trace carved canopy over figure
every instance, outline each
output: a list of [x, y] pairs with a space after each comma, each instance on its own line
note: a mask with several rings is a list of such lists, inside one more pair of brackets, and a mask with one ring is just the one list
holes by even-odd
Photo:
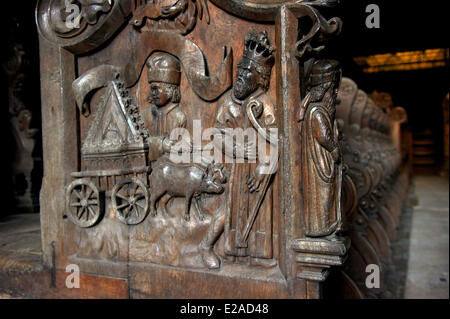
[[341, 74], [337, 61], [329, 60], [319, 60], [313, 65], [308, 86], [308, 93], [303, 102], [300, 111], [300, 119], [303, 123], [301, 137], [304, 144], [302, 151], [303, 174], [304, 182], [311, 196], [306, 196], [304, 200], [305, 204], [305, 229], [307, 237], [323, 237], [333, 234], [341, 225], [341, 180], [342, 176], [341, 155], [338, 139], [339, 134], [337, 123], [335, 119], [335, 105]]

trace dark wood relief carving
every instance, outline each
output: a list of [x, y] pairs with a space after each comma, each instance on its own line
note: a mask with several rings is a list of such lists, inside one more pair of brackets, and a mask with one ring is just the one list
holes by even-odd
[[[69, 262], [76, 263], [87, 273], [129, 279], [133, 296], [158, 297], [167, 293], [151, 274], [158, 272], [174, 290], [172, 297], [183, 296], [178, 278], [190, 278], [203, 283], [209, 296], [227, 296], [244, 281], [250, 297], [276, 297], [317, 298], [333, 267], [346, 265], [346, 259], [354, 261], [340, 271], [352, 294], [364, 296], [356, 271], [369, 262], [383, 265], [389, 263], [389, 244], [397, 224], [400, 201], [389, 201], [385, 196], [396, 187], [399, 161], [389, 140], [390, 120], [354, 83], [342, 79], [339, 62], [324, 57], [328, 40], [339, 34], [342, 22], [338, 17], [326, 18], [320, 13], [323, 7], [333, 8], [339, 1], [286, 1], [160, 0], [68, 1], [80, 10], [80, 28], [68, 29], [65, 1], [41, 0], [37, 7], [37, 22], [41, 36], [41, 50], [62, 63], [52, 67], [42, 59], [43, 74], [53, 79], [44, 101], [60, 101], [55, 111], [65, 125], [45, 131], [47, 141], [52, 133], [64, 136], [66, 154], [63, 160], [56, 145], [46, 145], [48, 166], [50, 154], [56, 154], [55, 170], [49, 170], [43, 190], [43, 197], [54, 195], [55, 207], [43, 205], [43, 214], [49, 221], [44, 227], [44, 262], [49, 263], [48, 244], [55, 241], [58, 269]], [[229, 280], [229, 290], [214, 291], [214, 280]], [[302, 19], [311, 19], [311, 29], [299, 34]], [[62, 200], [55, 195], [62, 188], [66, 192]], [[50, 116], [43, 121], [53, 128]], [[241, 140], [235, 132], [247, 132]], [[50, 105], [44, 102], [44, 110], [51, 110]]]
[[[265, 163], [254, 153], [254, 148], [250, 141], [243, 145], [236, 141], [230, 136], [228, 141], [232, 141], [231, 152], [224, 155], [243, 162], [230, 165], [229, 187], [227, 191], [226, 203], [222, 210], [215, 215], [206, 238], [202, 241], [203, 259], [208, 268], [218, 268], [220, 264], [211, 247], [224, 231], [225, 253], [231, 259], [238, 260], [244, 257], [250, 257], [250, 264], [266, 267], [274, 267], [277, 261], [273, 259], [272, 225], [273, 211], [273, 202], [271, 185], [272, 175], [263, 172]], [[235, 83], [232, 89], [219, 100], [216, 118], [216, 127], [224, 137], [215, 136], [215, 140], [222, 140], [226, 142], [228, 129], [241, 129], [245, 130], [250, 127], [258, 131], [264, 127], [275, 127], [274, 105], [267, 93], [270, 83], [271, 71], [274, 61], [273, 53], [275, 49], [271, 45], [266, 31], [259, 34], [249, 33], [245, 39], [243, 54], [238, 63]], [[268, 136], [264, 136], [263, 146], [270, 141]], [[226, 152], [227, 148], [226, 144], [222, 149]]]
[[206, 0], [187, 0], [169, 1], [161, 0], [153, 1], [149, 4], [150, 1], [144, 0], [137, 5], [131, 23], [138, 29], [143, 32], [150, 30], [162, 30], [173, 31], [184, 35], [190, 32], [195, 26], [197, 22], [197, 19], [202, 19], [204, 15], [206, 23], [210, 24], [210, 18], [208, 5]]
[[[49, 9], [49, 17], [52, 29], [59, 36], [65, 38], [73, 37], [83, 32], [87, 25], [95, 25], [98, 21], [100, 15], [108, 13], [111, 9], [112, 5], [112, 0], [80, 0], [58, 1], [57, 0], [51, 2]], [[73, 22], [71, 19], [72, 26], [65, 22], [70, 19], [70, 16], [74, 11], [79, 12], [79, 15], [73, 17]], [[74, 24], [79, 23], [79, 26]]]
[[298, 108], [297, 119], [302, 143], [301, 158], [303, 187], [312, 195], [303, 196], [303, 217], [304, 237], [294, 240], [292, 247], [297, 254], [299, 265], [298, 277], [320, 282], [326, 280], [329, 273], [329, 267], [342, 265], [346, 258], [350, 242], [342, 233], [343, 223], [341, 203], [343, 163], [340, 142], [341, 129], [336, 120], [336, 103], [338, 90], [342, 76], [338, 61], [326, 59], [321, 55], [325, 49], [327, 40], [340, 34], [342, 21], [336, 17], [327, 20], [312, 4], [304, 4], [297, 8], [302, 17], [308, 17], [312, 23], [311, 31], [300, 34], [300, 39], [295, 45], [296, 54], [302, 70], [302, 76], [303, 84], [301, 88], [304, 97]]
[[339, 131], [337, 122], [335, 118], [335, 105], [341, 74], [336, 61], [320, 60], [313, 65], [310, 77], [310, 84], [307, 89], [308, 93], [301, 107], [300, 121], [304, 121], [301, 137], [305, 143], [303, 159], [307, 166], [304, 177], [305, 181], [308, 181], [308, 188], [321, 195], [316, 197], [306, 198], [305, 213], [306, 237], [325, 237], [335, 233], [341, 226], [342, 222], [340, 196], [342, 181], [342, 166], [341, 152], [339, 144]]

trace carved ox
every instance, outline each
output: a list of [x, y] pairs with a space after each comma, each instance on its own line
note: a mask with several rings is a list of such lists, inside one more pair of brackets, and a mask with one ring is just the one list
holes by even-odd
[[193, 198], [196, 213], [200, 221], [204, 221], [204, 215], [199, 207], [198, 200], [202, 193], [219, 194], [223, 192], [224, 188], [222, 184], [226, 181], [222, 165], [216, 164], [210, 164], [205, 169], [194, 165], [178, 164], [173, 163], [162, 157], [154, 164], [152, 173], [150, 177], [151, 201], [150, 205], [151, 209], [151, 214], [154, 218], [157, 213], [156, 203], [161, 199], [161, 208], [164, 214], [167, 215], [167, 202], [174, 197], [185, 197], [185, 212], [184, 217], [187, 222], [191, 219], [189, 213], [192, 200]]

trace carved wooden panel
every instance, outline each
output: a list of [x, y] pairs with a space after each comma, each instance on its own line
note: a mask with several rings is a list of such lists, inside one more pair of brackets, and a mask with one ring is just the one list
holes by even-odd
[[[69, 263], [79, 264], [82, 272], [127, 279], [133, 297], [232, 296], [233, 287], [244, 287], [242, 297], [275, 297], [318, 298], [332, 267], [344, 265], [353, 237], [360, 246], [375, 250], [374, 257], [389, 262], [389, 236], [396, 219], [376, 198], [385, 191], [383, 182], [386, 175], [393, 176], [399, 164], [395, 153], [387, 156], [383, 153], [391, 147], [387, 134], [391, 125], [385, 113], [353, 85], [341, 88], [341, 100], [349, 109], [336, 112], [338, 93], [342, 75], [338, 61], [325, 58], [327, 41], [341, 32], [342, 22], [338, 17], [323, 17], [322, 7], [334, 8], [338, 1], [190, 0], [131, 1], [127, 0], [91, 1], [40, 0], [37, 9], [37, 22], [40, 34], [46, 172], [41, 196], [44, 257], [46, 265], [62, 269]], [[364, 264], [371, 252], [354, 249], [354, 263]], [[299, 26], [308, 18], [313, 26], [307, 31]], [[354, 290], [353, 276], [345, 274], [345, 280]], [[77, 20], [70, 15], [67, 6], [78, 12]], [[356, 231], [348, 233], [347, 219]]]

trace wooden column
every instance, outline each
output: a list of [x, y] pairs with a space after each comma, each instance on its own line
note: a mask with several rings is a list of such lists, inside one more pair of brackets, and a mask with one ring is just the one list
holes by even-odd
[[44, 176], [40, 198], [42, 234], [43, 260], [46, 266], [53, 267], [55, 262], [60, 256], [54, 254], [64, 251], [63, 230], [62, 224], [65, 207], [65, 187], [68, 183], [70, 173], [77, 170], [79, 165], [79, 157], [78, 150], [79, 146], [77, 112], [76, 104], [73, 98], [71, 84], [75, 77], [75, 59], [74, 55], [62, 48], [40, 37], [41, 83], [42, 109], [43, 158], [44, 166]]
[[288, 281], [293, 298], [304, 298], [307, 294], [307, 281], [297, 278], [297, 264], [290, 244], [294, 239], [302, 236], [302, 215], [301, 198], [303, 194], [301, 176], [300, 158], [302, 142], [299, 138], [299, 127], [295, 117], [301, 100], [300, 91], [300, 67], [295, 55], [295, 45], [298, 35], [298, 19], [287, 6], [281, 6], [276, 19], [276, 34], [277, 60], [279, 64], [279, 70], [277, 81], [277, 97], [280, 140], [281, 157], [279, 171], [282, 177], [279, 179], [282, 198], [280, 198], [282, 215], [281, 225], [284, 225], [283, 244], [282, 251], [285, 255], [283, 269]]

